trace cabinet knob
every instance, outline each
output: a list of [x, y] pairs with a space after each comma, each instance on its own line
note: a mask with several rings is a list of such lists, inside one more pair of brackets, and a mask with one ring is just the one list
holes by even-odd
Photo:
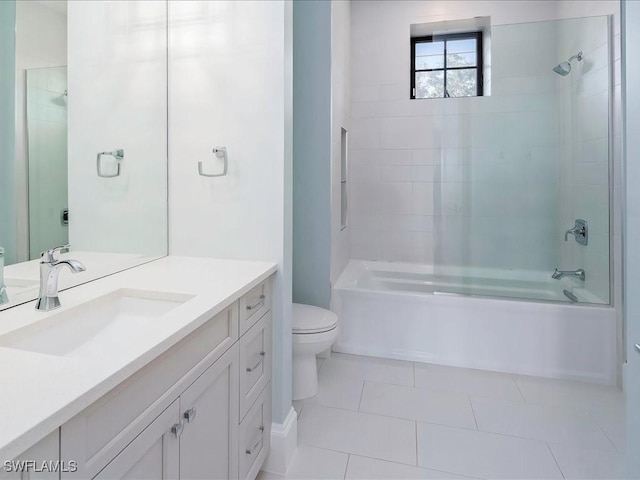
[[180, 437], [184, 428], [184, 423], [185, 422], [181, 421], [172, 426], [171, 428], [171, 432], [175, 435], [176, 439]]
[[184, 412], [183, 417], [188, 421], [186, 422], [190, 423], [195, 419], [196, 415], [196, 411], [195, 407], [192, 407]]

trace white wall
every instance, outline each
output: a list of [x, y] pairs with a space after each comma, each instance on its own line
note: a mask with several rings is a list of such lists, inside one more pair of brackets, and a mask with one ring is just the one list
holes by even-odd
[[[273, 422], [282, 423], [291, 407], [291, 133], [291, 23], [287, 13], [291, 6], [290, 2], [171, 1], [169, 5], [170, 43], [169, 79], [170, 89], [169, 110], [170, 254], [271, 261], [279, 263], [274, 292], [274, 335]], [[197, 162], [202, 160], [208, 172], [222, 168], [211, 152], [213, 146], [227, 146], [230, 168], [226, 177], [209, 178], [198, 176]]]
[[17, 212], [17, 245], [18, 261], [29, 261], [28, 178], [27, 110], [26, 93], [26, 70], [47, 67], [62, 66], [67, 64], [67, 18], [63, 13], [42, 3], [34, 1], [17, 1], [16, 6], [16, 80], [15, 145]]
[[[159, 255], [166, 254], [167, 222], [167, 79], [166, 2], [147, 0], [122, 2], [95, 1], [85, 2], [68, 2], [68, 102], [70, 242], [75, 250]], [[96, 170], [96, 156], [98, 152], [111, 151], [118, 148], [124, 149], [125, 154], [119, 178], [98, 178]], [[105, 157], [114, 173], [112, 157]]]
[[332, 0], [331, 5], [331, 258], [330, 281], [333, 286], [348, 262], [350, 255], [349, 237], [350, 231], [349, 220], [346, 228], [342, 230], [341, 219], [341, 131], [342, 127], [350, 133], [350, 118], [351, 114], [350, 93], [351, 55], [350, 57], [351, 2], [344, 0]]

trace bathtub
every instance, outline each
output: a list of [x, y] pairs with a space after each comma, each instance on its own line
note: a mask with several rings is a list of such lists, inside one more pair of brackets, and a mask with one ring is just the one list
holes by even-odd
[[[333, 309], [339, 314], [339, 336], [332, 350], [339, 352], [429, 363], [614, 385], [617, 379], [616, 350], [616, 311], [609, 306], [571, 303], [562, 291], [569, 288], [583, 302], [597, 303], [598, 299], [573, 285], [574, 279], [552, 280], [548, 272], [514, 272], [444, 268], [398, 263], [351, 260], [333, 288]], [[533, 294], [540, 300], [530, 301], [519, 299]]]

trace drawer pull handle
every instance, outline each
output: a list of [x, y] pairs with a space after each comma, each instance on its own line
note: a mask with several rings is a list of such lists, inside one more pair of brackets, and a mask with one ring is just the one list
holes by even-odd
[[189, 424], [190, 423], [195, 419], [196, 415], [196, 411], [195, 407], [193, 407], [185, 411], [183, 415]]
[[181, 421], [172, 426], [171, 428], [171, 432], [175, 435], [176, 439], [180, 437], [183, 431], [184, 427], [184, 423], [185, 422]]
[[260, 426], [259, 429], [261, 433], [258, 439], [253, 445], [250, 449], [246, 449], [245, 453], [248, 455], [252, 455], [258, 447], [262, 441], [263, 439], [264, 426]]
[[254, 366], [246, 368], [246, 372], [251, 372], [258, 368], [263, 362], [265, 357], [265, 352], [263, 351], [259, 352], [260, 358], [258, 361]]
[[246, 308], [249, 311], [251, 311], [261, 307], [264, 305], [265, 295], [260, 295], [258, 303], [257, 303], [253, 305], [247, 305]]

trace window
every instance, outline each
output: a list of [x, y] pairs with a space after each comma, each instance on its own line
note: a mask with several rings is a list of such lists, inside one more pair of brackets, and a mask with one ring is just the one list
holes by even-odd
[[465, 33], [440, 35], [411, 38], [411, 99], [483, 96], [482, 81], [482, 32]]

